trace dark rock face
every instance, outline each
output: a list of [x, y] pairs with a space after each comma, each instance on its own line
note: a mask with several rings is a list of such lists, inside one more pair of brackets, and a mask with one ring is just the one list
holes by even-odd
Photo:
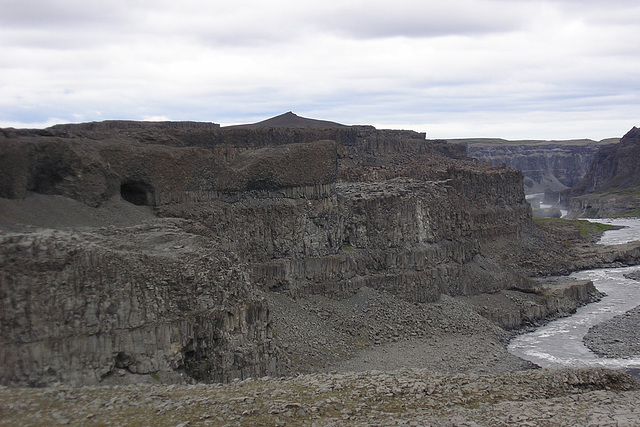
[[193, 197], [208, 198], [215, 197], [214, 193], [321, 185], [334, 182], [337, 172], [335, 143], [331, 141], [263, 148], [249, 151], [236, 148], [232, 162], [224, 162], [216, 151], [193, 147], [173, 147], [157, 144], [140, 145], [135, 139], [125, 137], [119, 140], [79, 141], [72, 139], [53, 138], [42, 141], [35, 137], [2, 141], [3, 172], [0, 196], [7, 198], [24, 198], [28, 192], [63, 195], [96, 207], [119, 193], [136, 200], [138, 204], [158, 205], [185, 200]]
[[172, 121], [162, 121], [158, 122], [148, 121], [108, 120], [107, 121], [72, 124], [61, 124], [53, 126], [44, 132], [66, 131], [67, 132], [92, 131], [98, 131], [147, 130], [157, 129], [161, 130], [174, 129], [178, 129], [193, 130], [198, 129], [203, 130], [213, 130], [221, 128], [219, 124], [208, 122], [202, 122], [184, 121], [180, 122]]
[[602, 147], [595, 156], [588, 173], [585, 178], [577, 188], [587, 192], [617, 189], [625, 189], [637, 187], [640, 183], [640, 162], [637, 161], [640, 157], [640, 129], [635, 127], [624, 135], [619, 144], [611, 146]]
[[592, 281], [581, 281], [567, 280], [553, 285], [543, 285], [534, 292], [523, 293], [517, 290], [503, 290], [502, 292], [462, 297], [468, 303], [475, 307], [478, 313], [506, 329], [519, 329], [525, 325], [529, 326], [544, 323], [550, 319], [564, 316], [574, 313], [579, 306], [600, 300], [604, 295], [596, 289]]
[[274, 374], [276, 358], [270, 344], [269, 311], [264, 300], [252, 287], [233, 256], [217, 247], [208, 247], [214, 242], [189, 233], [189, 223], [172, 220], [151, 225], [118, 229], [101, 229], [96, 232], [74, 232], [45, 229], [32, 233], [18, 233], [2, 236], [2, 268], [0, 274], [2, 305], [0, 316], [2, 344], [0, 358], [4, 367], [0, 379], [3, 384], [41, 385], [59, 381], [82, 384], [155, 375], [170, 381], [191, 377], [199, 380], [226, 381], [238, 377]]
[[561, 195], [562, 201], [569, 207], [571, 216], [602, 217], [624, 214], [640, 215], [640, 161], [640, 130], [634, 126], [621, 140], [619, 144], [603, 147], [595, 154], [588, 173], [581, 182]]
[[137, 127], [110, 123], [106, 126], [58, 127], [43, 131], [3, 131], [0, 138], [0, 194], [7, 202], [37, 194], [73, 199], [95, 209], [121, 204], [155, 213], [156, 219], [139, 225], [68, 229], [16, 227], [0, 235], [0, 339], [1, 383], [41, 385], [61, 381], [83, 384], [148, 380], [152, 375], [165, 380], [223, 381], [278, 373], [278, 349], [273, 346], [270, 309], [264, 296], [275, 291], [296, 299], [316, 294], [343, 297], [365, 287], [388, 292], [415, 303], [435, 301], [443, 294], [464, 296], [513, 288], [532, 289], [532, 281], [494, 256], [500, 241], [510, 248], [533, 226], [530, 206], [524, 199], [522, 172], [465, 159], [463, 147], [423, 139], [425, 135], [407, 131], [382, 131], [369, 127], [213, 129], [190, 126]]
[[525, 193], [530, 194], [551, 191], [557, 192], [573, 187], [585, 176], [589, 169], [592, 159], [601, 146], [609, 147], [614, 141], [608, 140], [600, 142], [587, 140], [565, 141], [504, 141], [496, 142], [492, 140], [484, 141], [480, 140], [466, 141], [468, 156], [497, 165], [504, 164], [509, 167], [517, 169], [523, 172], [524, 178]]

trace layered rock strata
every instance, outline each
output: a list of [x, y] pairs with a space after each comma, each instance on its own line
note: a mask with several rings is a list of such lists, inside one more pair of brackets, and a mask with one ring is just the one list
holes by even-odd
[[[367, 287], [417, 304], [438, 300], [441, 294], [465, 296], [514, 288], [533, 291], [533, 281], [495, 257], [490, 241], [518, 242], [534, 227], [519, 171], [468, 161], [459, 146], [425, 140], [423, 134], [407, 131], [380, 131], [370, 127], [220, 129], [189, 124], [140, 126], [128, 123], [59, 126], [45, 131], [5, 130], [0, 134], [0, 194], [13, 213], [0, 223], [11, 224], [0, 236], [0, 295], [2, 332], [0, 338], [1, 383], [41, 385], [62, 381], [78, 384], [184, 379], [210, 382], [280, 373], [279, 352], [272, 339], [272, 314], [266, 297], [275, 293], [294, 299], [318, 295], [341, 299]], [[124, 221], [105, 221], [102, 228], [80, 228], [60, 219], [19, 214], [18, 204], [34, 196], [80, 201], [88, 210], [123, 205], [140, 208], [157, 217], [137, 226]], [[33, 227], [46, 223], [50, 228]]]
[[515, 141], [484, 139], [468, 139], [466, 140], [450, 140], [467, 146], [467, 153], [471, 157], [497, 165], [504, 164], [509, 167], [523, 171], [525, 191], [527, 194], [542, 193], [549, 191], [558, 192], [573, 187], [588, 173], [592, 161], [596, 153], [600, 148], [617, 143], [618, 139], [609, 139], [597, 142], [590, 140], [547, 141]]
[[119, 229], [106, 228], [88, 231], [59, 231], [47, 229], [2, 235], [0, 280], [2, 284], [1, 337], [0, 360], [4, 368], [0, 377], [3, 383], [20, 383], [38, 386], [60, 381], [78, 384], [96, 383], [116, 379], [120, 381], [139, 380], [152, 374], [170, 381], [191, 377], [198, 380], [225, 381], [235, 378], [276, 373], [274, 351], [270, 345], [269, 310], [264, 300], [251, 285], [233, 255], [220, 249], [219, 243], [189, 232], [189, 224], [182, 221], [164, 220], [153, 224]]
[[604, 295], [597, 290], [592, 281], [578, 281], [568, 280], [561, 283], [543, 284], [532, 292], [525, 293], [517, 290], [505, 290], [495, 293], [461, 297], [461, 299], [471, 305], [479, 314], [506, 329], [517, 329], [528, 326], [535, 326], [554, 318], [566, 316], [574, 313], [579, 306], [599, 300]]
[[640, 216], [640, 168], [638, 160], [640, 156], [640, 130], [635, 127], [624, 135], [619, 144], [602, 147], [595, 155], [586, 176], [576, 186], [560, 194], [561, 203], [569, 207], [569, 215], [573, 217], [608, 217], [621, 215], [632, 216]]

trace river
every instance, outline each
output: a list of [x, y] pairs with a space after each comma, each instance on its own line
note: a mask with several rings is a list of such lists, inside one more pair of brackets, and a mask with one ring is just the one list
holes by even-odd
[[[640, 371], [640, 356], [631, 358], [608, 358], [600, 357], [589, 350], [583, 343], [583, 338], [591, 327], [640, 305], [640, 282], [624, 278], [624, 274], [640, 270], [640, 266], [633, 267], [587, 270], [574, 273], [570, 277], [592, 280], [597, 289], [607, 294], [601, 301], [579, 308], [574, 315], [556, 320], [531, 332], [515, 337], [509, 345], [509, 350], [512, 354], [532, 362], [542, 367], [553, 368], [565, 367], [596, 366], [627, 369], [635, 373]], [[640, 217], [630, 219], [597, 219], [598, 222], [624, 226], [624, 229], [607, 231], [599, 243], [606, 244], [619, 244], [640, 239]]]

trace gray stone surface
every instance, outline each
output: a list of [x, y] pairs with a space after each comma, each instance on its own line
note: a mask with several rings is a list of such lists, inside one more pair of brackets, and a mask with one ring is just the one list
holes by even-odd
[[167, 381], [179, 381], [183, 378], [223, 381], [242, 376], [275, 374], [275, 361], [269, 339], [269, 316], [266, 301], [250, 284], [235, 257], [215, 244], [215, 240], [194, 234], [193, 224], [179, 219], [157, 219], [140, 225], [122, 228], [109, 227], [70, 230], [38, 229], [1, 234], [0, 281], [2, 285], [2, 309], [0, 313], [0, 360], [5, 368], [0, 373], [1, 383], [39, 385], [60, 381], [76, 384], [94, 384], [104, 381], [148, 381], [151, 375], [165, 376]]
[[618, 144], [602, 147], [596, 154], [586, 176], [575, 187], [562, 193], [561, 198], [564, 205], [569, 207], [569, 215], [593, 218], [618, 216], [622, 215], [631, 216], [638, 216], [640, 207], [640, 167], [637, 160], [640, 156], [640, 129], [634, 127], [625, 134]]
[[485, 425], [603, 425], [628, 426], [640, 424], [640, 413], [637, 403], [640, 398], [639, 383], [621, 372], [598, 369], [548, 371], [544, 370], [492, 375], [450, 374], [425, 370], [406, 369], [387, 372], [376, 371], [334, 374], [316, 374], [280, 379], [249, 379], [225, 385], [150, 385], [72, 388], [63, 386], [37, 389], [0, 389], [1, 425], [59, 424], [82, 425], [139, 424], [165, 426], [212, 425], [320, 425], [324, 426], [353, 425], [470, 426]]
[[[636, 383], [618, 373], [601, 370], [513, 373], [533, 366], [506, 352], [510, 329], [567, 313], [598, 296], [588, 283], [538, 283], [527, 277], [599, 263], [633, 263], [640, 259], [640, 244], [608, 249], [580, 243], [565, 245], [533, 223], [518, 171], [464, 159], [459, 148], [407, 131], [379, 131], [369, 127], [294, 129], [222, 129], [188, 124], [149, 126], [113, 122], [98, 126], [61, 127], [44, 131], [2, 130], [0, 137], [0, 323], [0, 382], [13, 388], [0, 388], [1, 423], [83, 424], [134, 423], [184, 425], [197, 422], [220, 424], [457, 424], [546, 423], [574, 424], [586, 401], [593, 424], [635, 422]], [[199, 385], [195, 382], [232, 382], [227, 385]], [[20, 389], [24, 385], [46, 387], [41, 389]], [[70, 387], [101, 384], [113, 387]]]
[[593, 352], [601, 356], [608, 357], [629, 357], [640, 356], [640, 313], [640, 306], [592, 327], [585, 336], [583, 340], [586, 346], [590, 348]]

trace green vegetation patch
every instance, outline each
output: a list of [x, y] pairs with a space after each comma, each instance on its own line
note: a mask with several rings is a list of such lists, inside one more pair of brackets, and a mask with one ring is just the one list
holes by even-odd
[[597, 241], [605, 231], [621, 228], [617, 226], [584, 220], [576, 220], [549, 218], [537, 218], [533, 220], [539, 225], [556, 232], [560, 232], [569, 238], [562, 241], [569, 240], [578, 241], [580, 240]]
[[347, 253], [351, 254], [355, 252], [355, 251], [354, 247], [348, 244], [344, 244], [342, 247], [342, 250]]
[[630, 211], [626, 213], [614, 216], [614, 217], [619, 218], [638, 217], [640, 217], [640, 208], [639, 208], [632, 211]]

